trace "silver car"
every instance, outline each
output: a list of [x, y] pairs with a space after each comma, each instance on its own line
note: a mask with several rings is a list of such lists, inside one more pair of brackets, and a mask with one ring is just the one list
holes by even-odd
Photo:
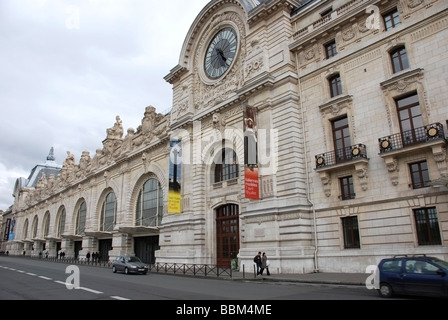
[[113, 262], [112, 266], [112, 270], [114, 273], [118, 272], [122, 272], [126, 274], [132, 273], [139, 274], [147, 274], [147, 273], [149, 269], [148, 265], [143, 262], [142, 262], [140, 258], [136, 256], [118, 256]]

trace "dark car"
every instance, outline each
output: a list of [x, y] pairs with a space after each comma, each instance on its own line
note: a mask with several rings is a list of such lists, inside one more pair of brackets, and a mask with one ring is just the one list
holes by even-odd
[[378, 265], [379, 279], [379, 287], [378, 292], [381, 297], [387, 298], [396, 295], [407, 295], [428, 296], [444, 298], [448, 298], [448, 262], [435, 257], [423, 255], [400, 255], [381, 260]]
[[114, 273], [118, 272], [122, 272], [126, 274], [132, 273], [139, 274], [147, 274], [147, 273], [149, 269], [148, 265], [143, 262], [142, 262], [140, 258], [136, 256], [118, 256], [113, 262], [112, 266], [112, 270]]

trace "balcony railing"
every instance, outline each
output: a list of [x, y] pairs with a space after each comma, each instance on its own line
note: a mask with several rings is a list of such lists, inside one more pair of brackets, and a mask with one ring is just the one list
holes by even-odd
[[404, 131], [400, 133], [378, 138], [380, 153], [388, 152], [389, 151], [402, 149], [406, 147], [426, 143], [431, 141], [440, 140], [445, 140], [443, 125], [440, 123], [435, 123], [417, 128], [413, 130]]
[[335, 150], [327, 153], [319, 154], [315, 156], [316, 165], [316, 169], [320, 168], [350, 161], [361, 158], [367, 158], [367, 153], [365, 144], [357, 144], [348, 147]]

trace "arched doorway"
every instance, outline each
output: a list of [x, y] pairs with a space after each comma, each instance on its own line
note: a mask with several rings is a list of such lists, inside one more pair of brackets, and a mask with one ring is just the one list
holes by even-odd
[[231, 266], [231, 260], [237, 257], [240, 248], [239, 231], [239, 207], [235, 204], [226, 204], [216, 209], [216, 229], [217, 251], [217, 265], [226, 268]]

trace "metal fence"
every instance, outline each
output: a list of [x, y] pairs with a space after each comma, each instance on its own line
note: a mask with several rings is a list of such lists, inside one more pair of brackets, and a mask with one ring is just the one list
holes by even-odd
[[[238, 274], [238, 278], [246, 278], [246, 273], [243, 265], [241, 270], [237, 270], [235, 265], [227, 267], [205, 264], [189, 264], [167, 263], [156, 263], [154, 264], [148, 264], [149, 268], [149, 272], [176, 275], [196, 276], [205, 277], [228, 278], [233, 279], [236, 273]], [[82, 265], [106, 268], [112, 268], [113, 261], [98, 261], [90, 259], [76, 258], [35, 257], [25, 256], [13, 256], [16, 257], [48, 261], [51, 262], [68, 264], [73, 265]]]

